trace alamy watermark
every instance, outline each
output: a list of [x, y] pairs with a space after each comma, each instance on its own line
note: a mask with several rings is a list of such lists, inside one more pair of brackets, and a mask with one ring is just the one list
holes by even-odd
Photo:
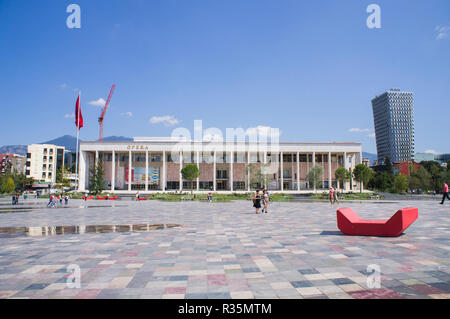
[[368, 276], [366, 280], [367, 287], [370, 289], [377, 289], [381, 288], [381, 267], [377, 264], [371, 264], [367, 266], [367, 273], [371, 273]]
[[279, 162], [278, 155], [280, 151], [279, 139], [280, 135], [280, 129], [264, 126], [260, 126], [253, 128], [246, 129], [240, 128], [226, 128], [224, 135], [221, 129], [215, 127], [204, 129], [202, 120], [196, 120], [194, 123], [194, 131], [192, 135], [188, 128], [182, 127], [175, 128], [172, 132], [170, 140], [175, 142], [170, 151], [171, 158], [175, 162], [179, 161], [180, 154], [198, 153], [200, 156], [199, 162], [213, 164], [216, 157], [216, 162], [230, 163], [235, 159], [227, 155], [236, 153], [236, 156], [239, 162], [243, 162], [246, 154], [250, 154], [249, 161], [254, 162], [258, 161], [265, 164], [263, 169], [265, 174], [273, 174], [279, 171]]
[[71, 14], [67, 17], [66, 24], [69, 29], [75, 29], [73, 28], [80, 29], [81, 27], [81, 9], [79, 5], [75, 4], [71, 4], [66, 8], [66, 12]]
[[68, 273], [70, 273], [71, 274], [67, 277], [66, 284], [67, 288], [72, 289], [80, 289], [81, 287], [81, 269], [79, 265], [75, 264], [70, 264], [66, 269]]
[[373, 28], [380, 29], [381, 27], [381, 9], [379, 5], [375, 4], [371, 4], [367, 7], [366, 12], [370, 14], [366, 20], [366, 24], [369, 29], [375, 29]]

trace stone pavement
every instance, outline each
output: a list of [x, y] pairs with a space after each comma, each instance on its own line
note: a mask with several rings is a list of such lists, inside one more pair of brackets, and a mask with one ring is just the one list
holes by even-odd
[[[405, 207], [419, 207], [419, 219], [399, 238], [354, 237], [341, 235], [336, 226], [336, 206], [326, 203], [298, 202], [272, 203], [269, 214], [255, 214], [250, 202], [238, 201], [227, 203], [175, 202], [85, 202], [73, 200], [67, 208], [46, 209], [44, 200], [31, 205], [21, 200], [21, 208], [31, 208], [13, 213], [0, 213], [0, 228], [9, 227], [31, 227], [101, 225], [114, 232], [55, 235], [43, 236], [40, 228], [33, 228], [26, 234], [22, 232], [6, 234], [0, 229], [0, 298], [184, 298], [188, 299], [271, 298], [450, 298], [450, 204], [442, 206], [432, 201], [360, 203], [341, 203], [340, 207], [351, 207], [363, 218], [389, 218], [397, 209]], [[379, 265], [381, 272], [381, 288], [372, 290], [367, 287], [368, 265]], [[81, 272], [81, 289], [67, 288], [69, 274], [67, 267], [72, 264], [79, 265]], [[157, 227], [144, 228], [148, 225], [180, 224], [178, 228]], [[0, 201], [0, 212], [12, 206]], [[138, 231], [129, 231], [134, 226], [139, 224]], [[66, 227], [78, 230], [84, 227]]]

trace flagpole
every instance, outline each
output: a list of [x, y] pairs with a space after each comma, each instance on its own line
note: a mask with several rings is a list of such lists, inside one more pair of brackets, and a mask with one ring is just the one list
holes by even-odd
[[79, 151], [78, 147], [79, 133], [80, 120], [81, 100], [81, 91], [79, 91], [78, 101], [79, 103], [77, 106], [77, 112], [78, 114], [76, 116], [76, 128], [77, 132], [76, 139], [76, 192], [78, 192], [79, 185], [78, 168], [78, 156]]

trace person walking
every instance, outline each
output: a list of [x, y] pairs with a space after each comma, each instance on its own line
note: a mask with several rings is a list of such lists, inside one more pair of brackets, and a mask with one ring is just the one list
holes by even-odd
[[334, 204], [334, 191], [332, 187], [330, 187], [329, 192], [329, 199], [331, 204]]
[[339, 204], [339, 190], [336, 188], [334, 188], [334, 202]]
[[259, 210], [261, 207], [261, 197], [259, 193], [259, 190], [256, 190], [255, 194], [253, 198], [253, 206], [256, 210], [256, 214], [259, 214]]
[[211, 203], [212, 201], [212, 194], [209, 192], [207, 196], [208, 202]]
[[49, 203], [48, 201], [47, 207], [52, 207], [54, 203], [53, 202], [53, 196], [51, 193], [49, 197]]
[[88, 193], [87, 195], [87, 191], [84, 196], [84, 200], [87, 201]]
[[450, 200], [449, 194], [448, 191], [448, 186], [444, 181], [443, 186], [443, 195], [442, 200], [440, 204], [444, 204], [446, 198]]
[[63, 198], [62, 193], [59, 197], [59, 202], [61, 207], [63, 203]]
[[65, 205], [68, 205], [69, 198], [70, 197], [66, 194], [64, 198], [65, 202]]
[[263, 194], [263, 201], [264, 207], [262, 211], [262, 212], [267, 214], [268, 212], [269, 197], [268, 193], [266, 189], [264, 189]]

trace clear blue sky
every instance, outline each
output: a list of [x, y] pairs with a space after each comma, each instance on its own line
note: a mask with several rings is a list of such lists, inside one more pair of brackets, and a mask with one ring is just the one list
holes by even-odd
[[[450, 1], [372, 0], [325, 1], [273, 0], [177, 0], [84, 0], [56, 1], [0, 0], [0, 145], [42, 142], [65, 134], [76, 135], [72, 115], [78, 89], [82, 90], [82, 108], [85, 124], [79, 136], [85, 140], [97, 140], [100, 107], [88, 104], [101, 98], [106, 99], [112, 84], [116, 83], [117, 88], [105, 121], [105, 135], [140, 136], [169, 136], [175, 127], [180, 126], [193, 130], [193, 120], [201, 119], [205, 128], [248, 128], [260, 125], [281, 128], [281, 141], [354, 141], [363, 143], [363, 151], [376, 152], [375, 139], [369, 136], [373, 131], [371, 99], [392, 86], [415, 92], [415, 115], [416, 151], [450, 152], [450, 73]], [[66, 7], [72, 3], [80, 4], [82, 25], [80, 30], [66, 28]], [[368, 29], [366, 7], [374, 2], [381, 7], [382, 29]], [[172, 116], [181, 122], [176, 125], [150, 124], [150, 117]], [[362, 132], [350, 132], [350, 128], [359, 128]]]

